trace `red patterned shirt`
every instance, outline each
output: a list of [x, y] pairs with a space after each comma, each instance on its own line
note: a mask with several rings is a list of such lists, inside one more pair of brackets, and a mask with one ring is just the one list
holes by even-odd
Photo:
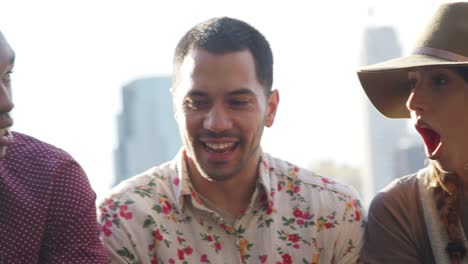
[[364, 221], [360, 203], [355, 191], [350, 187], [299, 168], [287, 162], [274, 158], [267, 154], [263, 154], [259, 170], [257, 185], [249, 207], [231, 224], [215, 211], [209, 209], [202, 201], [190, 182], [183, 152], [173, 161], [154, 168], [122, 183], [113, 190], [111, 195], [100, 206], [100, 216], [104, 242], [113, 263], [272, 263], [276, 264], [297, 263], [340, 263], [345, 264], [356, 263], [363, 241]]
[[64, 151], [26, 135], [13, 132], [14, 141], [7, 149], [6, 156], [0, 162], [0, 248], [2, 252], [0, 256], [0, 263], [28, 264], [35, 263], [106, 263], [106, 255], [99, 238], [99, 233], [96, 220], [95, 195], [84, 172], [75, 160]]

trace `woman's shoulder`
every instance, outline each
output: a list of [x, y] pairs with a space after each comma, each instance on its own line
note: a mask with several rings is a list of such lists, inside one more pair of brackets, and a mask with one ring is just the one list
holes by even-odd
[[396, 179], [380, 191], [377, 194], [372, 201], [371, 205], [371, 209], [381, 208], [404, 209], [410, 210], [415, 209], [420, 206], [418, 205], [419, 199], [418, 182], [419, 178], [417, 174], [413, 174], [405, 176]]

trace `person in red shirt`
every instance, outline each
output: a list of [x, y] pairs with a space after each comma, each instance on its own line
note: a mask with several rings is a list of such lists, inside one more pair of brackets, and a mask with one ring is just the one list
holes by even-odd
[[77, 162], [65, 151], [26, 135], [9, 130], [13, 124], [10, 112], [14, 106], [11, 96], [11, 75], [13, 70], [15, 56], [13, 51], [2, 33], [0, 32], [0, 175], [0, 263], [30, 264], [35, 263], [107, 263], [105, 251], [99, 238], [99, 233], [96, 218], [95, 201], [96, 197], [83, 170]]

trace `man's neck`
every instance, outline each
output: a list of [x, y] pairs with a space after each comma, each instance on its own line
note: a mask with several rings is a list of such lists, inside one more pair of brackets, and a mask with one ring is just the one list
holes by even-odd
[[219, 181], [217, 182], [208, 180], [196, 171], [192, 173], [193, 170], [189, 169], [189, 177], [193, 186], [198, 193], [210, 201], [217, 208], [227, 212], [234, 217], [238, 217], [242, 211], [246, 209], [249, 205], [257, 183], [258, 167], [257, 170], [248, 174], [244, 174], [236, 175], [229, 179], [224, 181]]

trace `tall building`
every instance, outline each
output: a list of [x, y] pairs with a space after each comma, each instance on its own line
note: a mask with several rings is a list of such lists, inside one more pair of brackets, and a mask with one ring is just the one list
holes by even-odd
[[170, 93], [171, 81], [170, 77], [152, 77], [135, 80], [129, 83], [122, 88], [122, 111], [118, 117], [118, 145], [115, 151], [115, 176], [114, 185], [125, 179], [152, 167], [160, 164], [173, 158], [176, 154], [181, 145], [177, 124], [174, 118], [172, 103], [172, 98]]
[[417, 171], [425, 166], [425, 157], [424, 146], [421, 139], [415, 135], [408, 136], [403, 138], [402, 139], [394, 152], [394, 176], [399, 177], [413, 173], [417, 172]]
[[[366, 98], [365, 113], [365, 144], [366, 152], [365, 162], [363, 170], [363, 198], [365, 203], [368, 204], [376, 192], [395, 179], [395, 170], [394, 172], [395, 157], [394, 153], [402, 137], [406, 135], [407, 131], [405, 121], [396, 119], [389, 119], [380, 114]], [[393, 28], [384, 26], [374, 26], [366, 29], [364, 35], [362, 65], [367, 65], [381, 62], [386, 60], [395, 58], [401, 56], [401, 49], [398, 41], [396, 32]]]

